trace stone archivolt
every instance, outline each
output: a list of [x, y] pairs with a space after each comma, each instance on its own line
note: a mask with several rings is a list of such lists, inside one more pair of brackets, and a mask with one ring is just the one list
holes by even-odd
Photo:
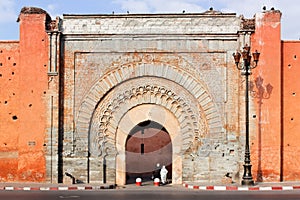
[[[83, 100], [76, 115], [76, 147], [81, 148], [87, 148], [79, 145], [81, 142], [85, 143], [89, 143], [89, 151], [99, 151], [96, 154], [100, 155], [103, 142], [113, 144], [115, 132], [118, 126], [118, 119], [130, 109], [142, 104], [155, 104], [164, 107], [174, 113], [181, 125], [181, 133], [183, 137], [182, 150], [186, 150], [190, 147], [190, 152], [196, 152], [199, 145], [201, 145], [201, 137], [205, 134], [211, 135], [216, 134], [222, 134], [223, 130], [223, 124], [222, 119], [216, 105], [207, 88], [200, 80], [196, 79], [187, 72], [179, 68], [170, 65], [160, 64], [137, 63], [135, 64], [123, 65], [100, 78], [91, 88]], [[133, 83], [135, 79], [140, 81], [130, 85], [125, 83]], [[92, 145], [91, 141], [95, 141]], [[111, 150], [115, 151], [111, 146]], [[120, 90], [116, 89], [124, 88]]]
[[[158, 78], [143, 78], [143, 83], [148, 82], [148, 84], [140, 85], [124, 91], [123, 88], [128, 88], [123, 86], [119, 89], [116, 88], [117, 92], [112, 95], [107, 95], [103, 101], [99, 104], [99, 108], [97, 108], [92, 120], [92, 124], [90, 134], [91, 144], [94, 144], [90, 150], [93, 156], [94, 154], [102, 155], [103, 147], [105, 145], [113, 148], [113, 144], [115, 143], [115, 133], [119, 122], [126, 112], [134, 107], [144, 104], [155, 104], [165, 108], [175, 115], [179, 122], [183, 139], [182, 144], [182, 151], [187, 150], [194, 143], [193, 140], [198, 140], [206, 135], [208, 129], [203, 111], [199, 107], [196, 103], [192, 103], [196, 101], [191, 99], [191, 95], [186, 92], [181, 92], [180, 95], [164, 86], [160, 86], [152, 83], [166, 82], [166, 80], [163, 81]], [[133, 82], [137, 82], [134, 79]]]

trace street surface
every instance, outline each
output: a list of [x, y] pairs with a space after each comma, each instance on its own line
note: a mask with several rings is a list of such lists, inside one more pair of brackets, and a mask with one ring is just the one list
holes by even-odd
[[89, 191], [0, 191], [0, 199], [11, 200], [57, 200], [62, 199], [70, 200], [68, 199], [89, 200], [135, 200], [162, 200], [166, 199], [183, 200], [201, 200], [199, 199], [208, 200], [241, 200], [239, 199], [248, 200], [300, 200], [300, 191], [207, 191], [184, 189], [170, 189], [152, 188], [154, 187], [146, 189], [125, 189]]

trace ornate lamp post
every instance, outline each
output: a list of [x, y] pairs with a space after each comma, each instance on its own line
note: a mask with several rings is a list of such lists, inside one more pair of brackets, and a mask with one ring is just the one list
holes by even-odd
[[[251, 172], [251, 166], [252, 168], [250, 156], [249, 139], [249, 88], [248, 90], [249, 84], [249, 75], [251, 75], [251, 69], [254, 69], [257, 65], [259, 58], [260, 53], [256, 50], [251, 56], [250, 51], [250, 46], [246, 45], [243, 49], [242, 53], [237, 52], [233, 54], [234, 59], [238, 70], [242, 70], [241, 75], [244, 75], [245, 77], [246, 86], [245, 91], [245, 115], [246, 137], [245, 151], [244, 168], [244, 172], [242, 180], [242, 185], [254, 185], [254, 183]], [[240, 59], [242, 57], [243, 61], [240, 65]], [[252, 56], [253, 56], [253, 63], [251, 63]]]

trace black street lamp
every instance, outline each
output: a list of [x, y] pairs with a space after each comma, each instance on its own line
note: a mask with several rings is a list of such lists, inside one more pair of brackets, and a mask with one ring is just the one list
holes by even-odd
[[[244, 168], [244, 172], [242, 180], [242, 185], [254, 185], [254, 183], [251, 172], [251, 166], [252, 168], [250, 156], [249, 139], [249, 88], [248, 90], [249, 84], [249, 75], [251, 75], [251, 69], [254, 69], [257, 65], [259, 58], [260, 53], [256, 50], [251, 56], [250, 51], [250, 46], [246, 45], [243, 49], [242, 53], [237, 52], [233, 54], [234, 59], [238, 70], [242, 70], [241, 75], [244, 75], [245, 77], [246, 86], [245, 91], [245, 115], [246, 137], [245, 151]], [[240, 59], [242, 57], [243, 61], [240, 65]], [[252, 56], [253, 56], [253, 63], [251, 63]]]

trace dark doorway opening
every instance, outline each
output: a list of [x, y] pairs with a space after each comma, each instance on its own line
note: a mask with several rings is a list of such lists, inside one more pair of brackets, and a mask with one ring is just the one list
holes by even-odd
[[168, 172], [167, 178], [170, 182], [172, 179], [172, 144], [170, 136], [166, 129], [163, 126], [156, 122], [148, 120], [140, 123], [133, 128], [130, 132], [127, 138], [125, 150], [126, 150], [126, 184], [134, 183], [137, 178], [142, 178], [143, 182], [152, 180], [154, 171], [157, 169], [157, 164], [159, 164], [160, 168], [164, 165], [167, 168]]

